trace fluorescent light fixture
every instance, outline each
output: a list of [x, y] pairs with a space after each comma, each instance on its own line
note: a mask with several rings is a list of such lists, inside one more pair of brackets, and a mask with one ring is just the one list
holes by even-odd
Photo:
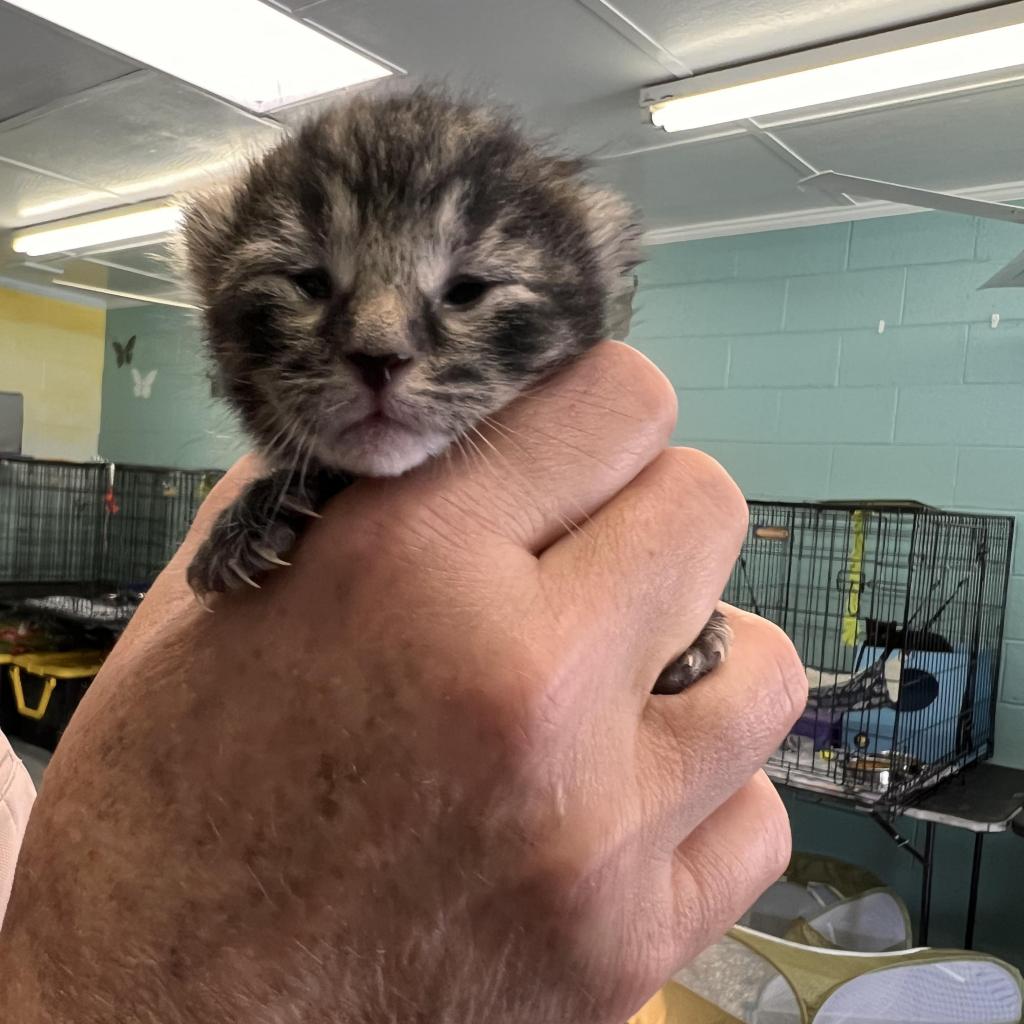
[[385, 66], [259, 0], [172, 0], [158, 4], [129, 0], [10, 0], [12, 5], [94, 41], [103, 46], [225, 98], [258, 114], [392, 74]]
[[134, 208], [87, 219], [50, 224], [15, 232], [10, 243], [15, 252], [34, 257], [63, 252], [71, 252], [113, 242], [140, 240], [169, 233], [181, 223], [182, 211], [178, 206], [166, 204], [145, 209]]
[[54, 278], [51, 284], [64, 287], [121, 298], [155, 304], [188, 309], [198, 309], [194, 305], [181, 301], [162, 297], [124, 291], [58, 278]]
[[[885, 51], [862, 56], [850, 56], [857, 44], [841, 44], [802, 54], [681, 81], [662, 100], [656, 95], [666, 87], [653, 87], [643, 92], [654, 124], [670, 132], [691, 130], [937, 83], [1024, 65], [1024, 3], [1009, 4], [1016, 22], [910, 45], [911, 29], [876, 36], [876, 42], [890, 41]], [[954, 22], [962, 29], [981, 25], [980, 15], [952, 19], [944, 26], [947, 36]], [[931, 25], [932, 32], [941, 31], [942, 21]], [[861, 41], [860, 50], [871, 40]]]

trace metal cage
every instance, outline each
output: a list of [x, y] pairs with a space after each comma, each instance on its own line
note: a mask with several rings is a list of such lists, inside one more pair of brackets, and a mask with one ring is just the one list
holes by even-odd
[[203, 499], [221, 474], [213, 471], [188, 471], [164, 468], [116, 465], [114, 469], [111, 488], [107, 501], [106, 535], [104, 547], [103, 574], [111, 589], [118, 591], [144, 591], [168, 562], [184, 539]]
[[823, 504], [751, 502], [748, 534], [726, 590], [725, 601], [771, 619], [791, 637], [806, 668], [810, 690], [807, 708], [767, 767], [771, 775], [796, 785], [893, 807], [905, 804], [922, 789], [970, 763], [991, 756], [1013, 526], [1010, 517], [946, 512], [910, 503]]
[[103, 499], [107, 484], [107, 467], [102, 464], [80, 464], [40, 461], [18, 458], [2, 458], [0, 462], [0, 584], [16, 583], [48, 589], [73, 588], [90, 585], [99, 579], [105, 518]]
[[193, 471], [103, 463], [81, 464], [6, 457], [0, 460], [0, 592], [15, 598], [44, 594], [94, 594], [144, 591], [161, 571], [183, 539], [202, 499], [220, 475], [220, 471]]

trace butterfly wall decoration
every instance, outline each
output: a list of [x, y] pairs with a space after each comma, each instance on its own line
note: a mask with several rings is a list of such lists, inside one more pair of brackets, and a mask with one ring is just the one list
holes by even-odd
[[123, 344], [116, 340], [111, 341], [116, 355], [118, 369], [130, 364], [131, 366], [137, 336], [133, 335]]
[[138, 370], [132, 367], [131, 374], [132, 374], [134, 397], [138, 398], [147, 399], [151, 397], [153, 384], [159, 371], [155, 368], [144, 375]]

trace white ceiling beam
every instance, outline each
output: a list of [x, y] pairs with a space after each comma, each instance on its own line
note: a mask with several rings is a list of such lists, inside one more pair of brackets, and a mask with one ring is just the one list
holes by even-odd
[[828, 170], [810, 175], [799, 182], [800, 189], [813, 187], [832, 197], [851, 195], [926, 209], [1024, 224], [1024, 208], [950, 193], [913, 187], [869, 178], [843, 174]]
[[690, 76], [694, 73], [690, 67], [622, 12], [608, 0], [577, 0], [580, 4], [593, 12], [621, 36], [631, 43], [666, 70], [670, 74], [679, 79]]
[[[884, 217], [922, 213], [920, 207], [881, 201], [859, 203], [852, 207], [825, 207], [652, 229], [644, 235], [644, 244], [657, 245], [715, 237], [732, 236]], [[1014, 181], [961, 190], [962, 196], [998, 202], [1024, 199], [1024, 181]]]
[[[751, 118], [743, 122], [752, 136], [791, 168], [808, 177], [803, 180], [808, 180], [818, 173], [818, 169], [782, 140], [759, 124], [756, 119]], [[853, 199], [841, 191], [828, 191], [828, 195], [838, 204], [842, 206], [856, 205]]]

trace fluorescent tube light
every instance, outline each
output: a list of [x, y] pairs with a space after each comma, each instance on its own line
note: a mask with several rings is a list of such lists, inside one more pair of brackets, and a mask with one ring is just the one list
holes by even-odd
[[[651, 105], [652, 123], [670, 132], [703, 128], [770, 114], [794, 110], [925, 85], [1024, 65], [1024, 24], [1017, 23], [845, 60], [710, 89], [706, 85], [720, 76], [709, 75], [702, 88], [701, 76], [679, 84], [684, 93]], [[750, 74], [756, 73], [756, 66], [744, 70]], [[813, 51], [803, 56], [813, 59]]]
[[131, 209], [85, 220], [46, 225], [17, 232], [12, 237], [11, 245], [15, 252], [34, 257], [63, 252], [70, 252], [108, 243], [141, 239], [162, 235], [174, 230], [181, 221], [182, 210], [173, 204], [144, 209]]
[[383, 65], [259, 0], [176, 0], [151, 4], [136, 0], [10, 0], [12, 5], [87, 38], [139, 62], [165, 72], [260, 114], [392, 73]]

